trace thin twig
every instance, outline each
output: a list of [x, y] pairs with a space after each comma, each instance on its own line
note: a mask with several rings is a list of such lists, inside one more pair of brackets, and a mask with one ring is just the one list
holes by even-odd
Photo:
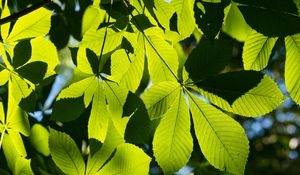
[[36, 4], [32, 5], [32, 6], [21, 11], [17, 13], [11, 15], [2, 19], [0, 19], [0, 25], [13, 21], [15, 21], [19, 18], [23, 16], [40, 8], [44, 6], [48, 3], [52, 2], [52, 0], [42, 0], [42, 1]]

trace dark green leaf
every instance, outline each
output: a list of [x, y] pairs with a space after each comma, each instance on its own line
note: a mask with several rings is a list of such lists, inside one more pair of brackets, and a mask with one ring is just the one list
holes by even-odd
[[31, 55], [31, 47], [30, 40], [22, 40], [15, 46], [14, 51], [13, 61], [12, 65], [14, 68], [18, 68], [18, 67], [23, 65], [30, 59]]
[[51, 18], [51, 28], [49, 34], [50, 32], [50, 40], [54, 43], [57, 48], [57, 49], [61, 49], [65, 47], [68, 43], [70, 34], [69, 35], [69, 30], [67, 30], [68, 27], [65, 20], [64, 21], [64, 16], [60, 15], [53, 15]]
[[132, 115], [127, 125], [125, 132], [125, 140], [131, 143], [135, 143], [139, 144], [144, 143], [148, 143], [149, 139], [150, 127], [150, 119], [145, 106], [142, 100], [136, 95], [130, 92], [129, 93], [127, 97], [126, 102], [123, 109], [123, 116], [128, 116], [132, 114]]
[[132, 18], [131, 22], [136, 26], [138, 30], [143, 31], [149, 28], [154, 26], [145, 15], [139, 14], [141, 15], [137, 15]]
[[47, 64], [43, 62], [39, 61], [35, 61], [27, 64], [17, 69], [16, 72], [24, 78], [30, 81], [35, 84], [37, 84], [41, 81], [42, 81], [44, 77], [46, 72], [47, 72]]
[[260, 33], [265, 34], [263, 35], [273, 37], [278, 36], [285, 36], [295, 34], [300, 31], [300, 18], [298, 15], [295, 4], [293, 4], [292, 0], [288, 0], [284, 1], [280, 0], [267, 0], [265, 1], [255, 1], [251, 3], [242, 1], [242, 5], [238, 6], [244, 17], [247, 23], [254, 29]]
[[92, 69], [94, 74], [98, 74], [99, 70], [99, 64], [98, 57], [92, 50], [88, 49], [86, 49], [86, 56]]
[[36, 97], [36, 93], [33, 91], [32, 91], [29, 96], [26, 97], [21, 99], [20, 103], [19, 104], [20, 107], [24, 110], [28, 112], [34, 112], [35, 110], [36, 102], [37, 98]]
[[125, 29], [129, 22], [129, 17], [127, 16], [123, 16], [119, 18], [118, 18], [114, 25], [115, 27], [121, 30]]
[[238, 98], [244, 94], [248, 91], [257, 86], [257, 85], [261, 80], [263, 78], [263, 74], [261, 72], [251, 71], [237, 71], [235, 72], [231, 72], [218, 75], [204, 80], [198, 83], [196, 83], [197, 86], [209, 92], [213, 93], [226, 100], [231, 104]]
[[233, 46], [232, 47], [232, 42], [228, 40], [214, 40], [212, 41], [208, 40], [204, 40], [202, 39], [198, 45], [192, 52], [189, 56], [185, 64], [186, 69], [189, 74], [189, 77], [194, 81], [198, 81], [218, 73], [224, 69], [231, 59], [232, 52]]
[[127, 51], [131, 53], [134, 53], [134, 49], [129, 41], [124, 37], [123, 37], [121, 45], [122, 49], [123, 48]]
[[172, 16], [170, 20], [170, 26], [169, 26], [171, 31], [175, 31], [175, 32], [179, 33], [177, 23], [178, 19], [176, 11]]
[[85, 108], [83, 96], [76, 98], [71, 98], [61, 99], [54, 104], [51, 119], [53, 120], [57, 120], [62, 122], [66, 122], [74, 120], [78, 118], [84, 110]]
[[219, 32], [223, 22], [224, 14], [224, 8], [222, 4], [223, 3], [208, 3], [202, 2], [200, 5], [199, 3], [200, 7], [202, 3], [203, 7], [204, 5], [205, 12], [204, 12], [197, 7], [197, 5], [194, 6], [195, 16], [196, 22], [198, 26], [203, 32], [206, 37], [210, 39], [214, 39], [215, 37]]

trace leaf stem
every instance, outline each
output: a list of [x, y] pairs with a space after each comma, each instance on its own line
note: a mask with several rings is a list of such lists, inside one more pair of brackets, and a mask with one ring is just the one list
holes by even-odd
[[13, 21], [15, 21], [19, 18], [23, 16], [40, 8], [47, 4], [48, 3], [53, 1], [51, 0], [42, 0], [42, 1], [36, 4], [32, 5], [32, 6], [21, 11], [17, 13], [11, 15], [2, 19], [0, 19], [0, 25]]
[[0, 143], [0, 151], [1, 149], [1, 148], [3, 140], [5, 133], [5, 129], [4, 127], [1, 134]]

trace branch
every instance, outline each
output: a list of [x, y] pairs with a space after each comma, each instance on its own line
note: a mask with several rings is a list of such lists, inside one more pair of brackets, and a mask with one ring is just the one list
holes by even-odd
[[32, 5], [32, 6], [17, 13], [11, 15], [2, 19], [0, 19], [0, 25], [13, 21], [15, 21], [19, 18], [25, 15], [42, 7], [46, 5], [48, 3], [53, 1], [51, 0], [42, 0], [42, 1], [36, 4]]

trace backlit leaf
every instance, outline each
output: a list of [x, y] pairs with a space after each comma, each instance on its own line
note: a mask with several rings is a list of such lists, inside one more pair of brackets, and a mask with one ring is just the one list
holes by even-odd
[[153, 150], [156, 160], [160, 166], [163, 170], [164, 174], [170, 174], [175, 172], [184, 166], [188, 161], [190, 157], [191, 153], [193, 149], [193, 140], [190, 131], [190, 118], [187, 104], [182, 91], [176, 94], [176, 98], [173, 103], [165, 114], [158, 126], [155, 132], [153, 140]]
[[267, 37], [253, 30], [247, 38], [244, 45], [243, 50], [243, 59], [244, 69], [247, 70], [254, 70], [259, 71], [265, 68], [267, 65], [272, 52], [272, 50], [278, 38], [279, 37]]
[[189, 98], [196, 136], [200, 146], [201, 150], [205, 157], [213, 166], [222, 171], [226, 171], [235, 174], [244, 174], [245, 167], [249, 151], [248, 139], [242, 127], [235, 121], [230, 117], [220, 111], [216, 108], [202, 101], [193, 95], [189, 94]]
[[66, 134], [62, 132], [57, 131], [53, 129], [50, 129], [49, 146], [50, 151], [52, 158], [55, 163], [65, 174], [80, 175], [84, 175], [85, 173], [85, 164], [83, 160], [82, 156], [76, 144], [69, 135]]

